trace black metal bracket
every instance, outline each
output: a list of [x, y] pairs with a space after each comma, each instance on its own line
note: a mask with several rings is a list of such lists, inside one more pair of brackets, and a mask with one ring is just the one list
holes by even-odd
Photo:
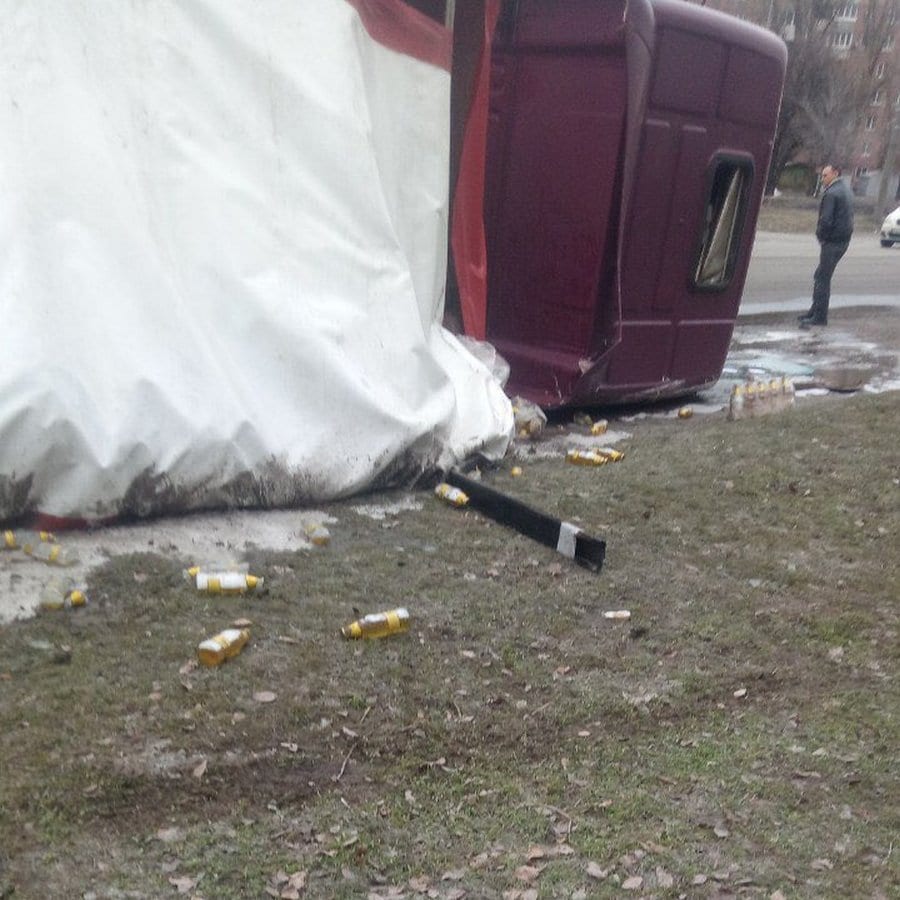
[[468, 506], [498, 522], [514, 529], [537, 542], [554, 549], [592, 571], [600, 571], [605, 557], [606, 541], [586, 535], [577, 526], [541, 512], [501, 492], [469, 478], [454, 470], [445, 473], [445, 481], [465, 492], [469, 498]]

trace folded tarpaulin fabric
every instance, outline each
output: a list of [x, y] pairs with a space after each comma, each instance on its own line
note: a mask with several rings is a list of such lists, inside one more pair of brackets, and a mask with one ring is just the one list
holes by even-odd
[[[276, 506], [331, 499], [449, 465], [475, 451], [501, 456], [513, 432], [510, 403], [489, 373], [442, 326], [447, 241], [449, 33], [396, 0], [368, 3], [339, 0], [239, 0], [217, 5], [189, 2], [63, 4], [33, 0], [6, 15], [0, 45], [0, 519], [35, 513], [88, 520], [226, 506]], [[374, 17], [370, 6], [392, 13]]]

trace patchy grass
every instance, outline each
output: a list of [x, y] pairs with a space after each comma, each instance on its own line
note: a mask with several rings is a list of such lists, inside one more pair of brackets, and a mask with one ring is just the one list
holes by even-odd
[[[485, 476], [496, 486], [609, 540], [604, 572], [594, 575], [472, 512], [453, 510], [423, 492], [423, 508], [377, 523], [335, 503], [332, 545], [312, 553], [254, 547], [248, 559], [270, 586], [262, 597], [209, 598], [193, 594], [180, 577], [184, 560], [144, 554], [118, 558], [94, 574], [89, 608], [12, 624], [0, 630], [0, 896], [199, 897], [312, 896], [554, 897], [685, 896], [890, 897], [900, 890], [898, 859], [897, 701], [900, 493], [896, 432], [900, 395], [807, 401], [788, 414], [732, 424], [719, 417], [636, 422], [625, 462], [593, 470], [534, 460], [515, 481], [504, 467]], [[253, 620], [251, 643], [239, 657], [216, 670], [189, 668], [196, 643], [240, 616]], [[410, 634], [368, 643], [344, 642], [338, 628], [357, 614], [404, 604], [415, 618]], [[609, 622], [602, 610], [630, 608], [631, 622]], [[262, 690], [277, 694], [273, 703], [253, 699]]]

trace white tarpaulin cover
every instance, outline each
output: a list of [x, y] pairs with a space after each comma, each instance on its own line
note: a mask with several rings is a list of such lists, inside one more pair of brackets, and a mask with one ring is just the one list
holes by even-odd
[[223, 505], [268, 506], [323, 500], [392, 482], [479, 450], [502, 455], [513, 427], [510, 404], [490, 374], [441, 327], [446, 254], [449, 72], [374, 41], [347, 0], [155, 0], [149, 3], [0, 1], [0, 519], [32, 512], [88, 519]]

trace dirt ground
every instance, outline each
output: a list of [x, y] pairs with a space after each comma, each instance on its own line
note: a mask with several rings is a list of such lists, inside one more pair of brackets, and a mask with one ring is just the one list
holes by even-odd
[[[676, 407], [607, 411], [611, 434], [598, 439], [564, 416], [482, 478], [485, 482], [607, 541], [606, 565], [595, 574], [471, 510], [451, 508], [425, 490], [373, 495], [311, 511], [200, 517], [133, 529], [128, 540], [79, 536], [89, 605], [0, 625], [0, 897], [437, 897], [441, 898], [642, 897], [888, 898], [898, 895], [898, 725], [900, 474], [896, 445], [900, 392], [894, 387], [900, 319], [895, 312], [838, 310], [827, 334], [797, 335], [784, 315], [740, 323], [728, 381], [793, 361], [806, 366], [805, 387], [790, 410], [728, 422], [719, 392], [692, 400], [693, 417], [678, 419]], [[237, 556], [266, 579], [265, 592], [238, 597], [199, 595], [182, 577], [186, 564]], [[411, 631], [373, 642], [346, 641], [339, 628], [360, 614], [403, 605], [411, 610]], [[249, 622], [250, 642], [241, 654], [217, 669], [196, 666], [196, 644], [233, 622]], [[841, 362], [866, 368], [869, 390], [835, 393], [819, 383], [838, 346]], [[625, 451], [625, 460], [594, 469], [565, 464], [565, 447], [606, 441]], [[328, 522], [330, 545], [310, 547], [303, 527], [315, 518]], [[0, 577], [10, 585], [26, 566], [2, 555]], [[627, 621], [605, 618], [614, 609], [631, 613]]]

